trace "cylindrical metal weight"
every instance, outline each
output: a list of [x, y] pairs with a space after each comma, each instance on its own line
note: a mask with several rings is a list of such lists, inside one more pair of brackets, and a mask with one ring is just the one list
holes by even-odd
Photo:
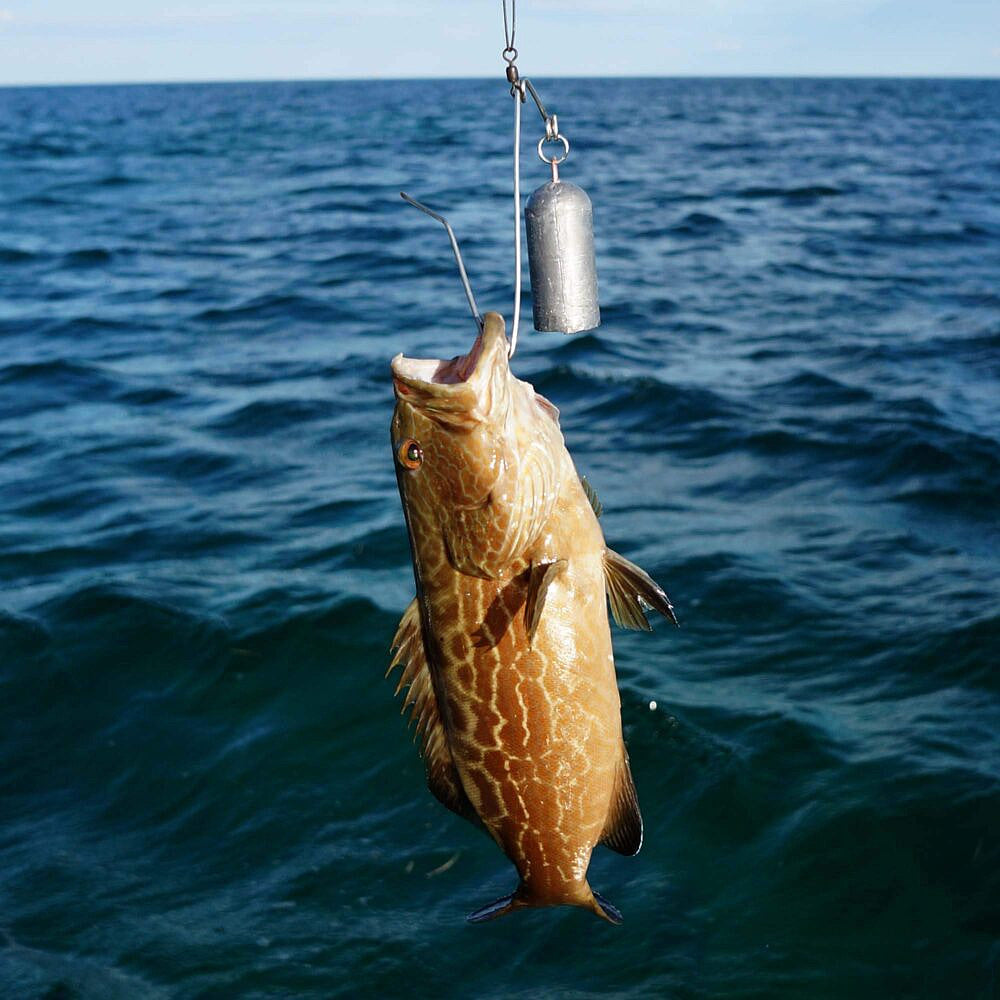
[[525, 216], [533, 306], [534, 328], [539, 331], [557, 331], [572, 333], [593, 329], [600, 324], [600, 315], [594, 244], [591, 200], [581, 188], [563, 180], [555, 180], [537, 189], [526, 203]]

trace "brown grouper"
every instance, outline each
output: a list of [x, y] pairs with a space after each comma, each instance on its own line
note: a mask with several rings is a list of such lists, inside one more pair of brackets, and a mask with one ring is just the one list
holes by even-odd
[[396, 402], [391, 431], [398, 483], [412, 551], [417, 596], [405, 612], [395, 638], [393, 666], [404, 665], [399, 690], [408, 687], [431, 791], [446, 806], [486, 830], [516, 867], [521, 880], [513, 893], [473, 913], [470, 920], [485, 920], [521, 907], [568, 904], [583, 907], [612, 922], [621, 922], [617, 909], [589, 887], [587, 872], [593, 848], [600, 842], [625, 855], [635, 855], [642, 842], [642, 822], [625, 747], [605, 594], [620, 625], [648, 629], [643, 608], [652, 607], [674, 621], [670, 600], [646, 573], [606, 547], [594, 495], [578, 475], [564, 444], [555, 407], [511, 373], [503, 318], [490, 312], [470, 353], [447, 361], [394, 358], [392, 365]]

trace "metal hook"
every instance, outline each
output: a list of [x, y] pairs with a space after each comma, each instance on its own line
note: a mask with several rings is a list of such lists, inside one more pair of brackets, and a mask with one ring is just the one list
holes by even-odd
[[411, 197], [404, 192], [400, 192], [401, 197], [408, 203], [443, 224], [447, 232], [459, 270], [465, 293], [478, 330], [482, 331], [483, 323], [471, 287], [464, 264], [459, 246], [453, 230], [447, 219]]

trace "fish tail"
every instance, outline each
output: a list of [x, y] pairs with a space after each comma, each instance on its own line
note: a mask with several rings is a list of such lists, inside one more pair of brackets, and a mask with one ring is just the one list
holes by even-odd
[[588, 883], [583, 883], [581, 890], [574, 898], [565, 898], [557, 900], [533, 898], [525, 884], [521, 882], [515, 892], [497, 899], [470, 914], [466, 919], [471, 923], [480, 923], [490, 921], [520, 908], [548, 906], [560, 903], [579, 906], [590, 911], [611, 924], [618, 925], [624, 921], [621, 912], [601, 894], [591, 889]]
[[612, 924], [619, 925], [623, 923], [622, 913], [599, 892], [592, 890], [589, 908], [598, 916]]
[[468, 915], [467, 921], [471, 923], [481, 923], [495, 919], [517, 909], [533, 905], [522, 897], [523, 883], [521, 883], [515, 892], [499, 898]]
[[612, 924], [618, 925], [624, 922], [621, 912], [600, 893], [593, 889], [588, 882], [584, 880], [566, 889], [566, 895], [559, 901], [569, 905], [574, 905], [590, 911], [602, 919]]

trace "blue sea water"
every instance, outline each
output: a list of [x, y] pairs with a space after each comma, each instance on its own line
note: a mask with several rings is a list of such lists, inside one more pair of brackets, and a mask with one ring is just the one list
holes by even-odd
[[[530, 332], [530, 299], [514, 369], [558, 405], [569, 450], [602, 497], [608, 542], [652, 573], [673, 597], [683, 628], [615, 634], [625, 729], [647, 832], [638, 858], [596, 852], [590, 880], [625, 913], [621, 929], [569, 909], [530, 912], [472, 928], [463, 915], [513, 887], [513, 871], [491, 842], [433, 801], [385, 673], [389, 640], [414, 587], [388, 442], [390, 356], [464, 353], [474, 335], [443, 229], [399, 201], [401, 188], [447, 214], [457, 231], [481, 307], [511, 314], [510, 103], [503, 81], [137, 86], [0, 90], [0, 993], [4, 998], [442, 996], [466, 997], [991, 998], [1000, 995], [1000, 81], [700, 80], [540, 81], [574, 149], [562, 172], [593, 198], [604, 325], [576, 338]], [[547, 178], [532, 152], [539, 121], [525, 113], [525, 193]]]

